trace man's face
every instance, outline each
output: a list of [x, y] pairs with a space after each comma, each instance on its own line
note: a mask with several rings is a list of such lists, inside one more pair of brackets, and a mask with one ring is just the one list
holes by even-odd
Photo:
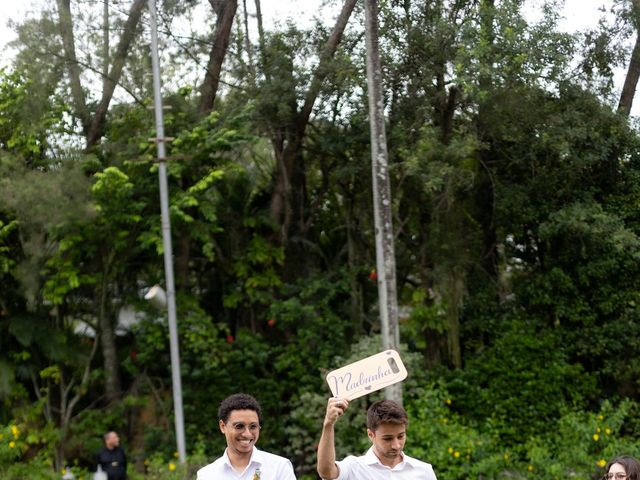
[[258, 415], [254, 410], [233, 410], [230, 414], [226, 422], [220, 420], [219, 424], [221, 432], [225, 435], [228, 449], [232, 452], [239, 455], [251, 455], [253, 448], [259, 437], [260, 427]]
[[114, 432], [110, 432], [107, 436], [105, 442], [107, 448], [112, 449], [118, 446], [119, 446], [119, 436]]
[[373, 444], [373, 448], [374, 452], [382, 464], [392, 467], [398, 464], [402, 461], [402, 457], [401, 453], [403, 449], [406, 439], [406, 426], [402, 424], [388, 423], [382, 423], [377, 427], [375, 431], [368, 429], [368, 435]]

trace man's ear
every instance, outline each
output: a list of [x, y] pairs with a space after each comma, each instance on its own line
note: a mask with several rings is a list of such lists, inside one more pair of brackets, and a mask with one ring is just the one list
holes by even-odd
[[375, 436], [375, 431], [374, 433], [371, 429], [367, 429], [367, 435], [372, 443]]
[[226, 433], [226, 426], [223, 420], [219, 420], [219, 426], [220, 430], [223, 434]]

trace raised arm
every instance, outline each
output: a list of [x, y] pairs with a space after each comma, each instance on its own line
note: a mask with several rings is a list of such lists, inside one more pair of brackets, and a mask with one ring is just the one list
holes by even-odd
[[345, 399], [335, 398], [329, 398], [327, 408], [317, 454], [317, 471], [320, 477], [325, 480], [331, 480], [337, 478], [339, 474], [339, 469], [336, 463], [334, 426], [338, 419], [344, 412], [348, 406], [349, 402]]

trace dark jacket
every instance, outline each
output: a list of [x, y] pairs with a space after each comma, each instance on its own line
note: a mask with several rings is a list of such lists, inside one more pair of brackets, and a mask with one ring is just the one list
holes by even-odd
[[126, 476], [127, 464], [125, 455], [123, 450], [121, 447], [117, 447], [110, 449], [104, 447], [98, 451], [96, 457], [97, 464], [101, 466], [103, 471], [107, 474], [109, 480], [126, 480]]

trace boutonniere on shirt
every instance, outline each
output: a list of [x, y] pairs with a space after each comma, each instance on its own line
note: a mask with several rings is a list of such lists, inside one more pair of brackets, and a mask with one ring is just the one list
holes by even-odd
[[254, 473], [253, 478], [252, 480], [260, 480], [261, 474], [259, 467], [258, 469], [256, 469]]

